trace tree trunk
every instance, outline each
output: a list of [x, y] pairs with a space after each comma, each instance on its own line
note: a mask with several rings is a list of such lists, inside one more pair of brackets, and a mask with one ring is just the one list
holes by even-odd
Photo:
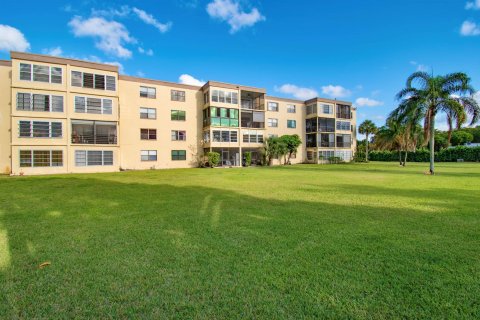
[[369, 161], [368, 156], [368, 146], [369, 148], [368, 134], [366, 134], [366, 162], [367, 162]]
[[447, 146], [450, 146], [451, 145], [452, 129], [449, 129], [448, 131], [448, 135]]
[[435, 138], [435, 115], [432, 113], [430, 116], [430, 163], [430, 174], [432, 175], [436, 174], [434, 172], [434, 160], [435, 152], [434, 148]]
[[405, 153], [404, 162], [403, 160], [403, 165], [405, 168], [407, 159], [408, 151], [409, 150], [406, 150]]
[[399, 155], [399, 164], [401, 167], [402, 163], [402, 152], [400, 148], [398, 149]]

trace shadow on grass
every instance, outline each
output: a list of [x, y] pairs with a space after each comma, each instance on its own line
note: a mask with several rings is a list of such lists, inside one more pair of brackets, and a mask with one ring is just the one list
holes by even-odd
[[[5, 236], [0, 248], [9, 259], [0, 271], [2, 286], [0, 312], [8, 318], [132, 318], [361, 318], [428, 318], [469, 316], [478, 313], [477, 294], [480, 290], [479, 267], [479, 216], [466, 216], [464, 221], [451, 221], [448, 214], [440, 215], [388, 206], [359, 205], [351, 206], [320, 202], [265, 199], [208, 187], [181, 187], [164, 184], [123, 183], [93, 178], [49, 177], [40, 179], [14, 179], [2, 188], [0, 230]], [[381, 188], [360, 191], [352, 186], [348, 191], [357, 196], [367, 192], [383, 193]], [[38, 264], [49, 260], [52, 265], [38, 270]]]

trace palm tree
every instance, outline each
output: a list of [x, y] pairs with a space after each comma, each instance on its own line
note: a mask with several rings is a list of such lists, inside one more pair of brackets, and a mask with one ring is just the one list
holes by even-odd
[[416, 72], [407, 78], [406, 87], [397, 94], [397, 99], [401, 101], [399, 107], [392, 112], [391, 117], [401, 121], [406, 118], [424, 119], [424, 131], [425, 141], [429, 140], [430, 154], [430, 174], [434, 175], [434, 146], [435, 116], [441, 112], [453, 112], [453, 114], [459, 115], [463, 112], [472, 117], [471, 124], [473, 124], [479, 120], [480, 114], [480, 107], [472, 96], [476, 92], [471, 85], [471, 79], [464, 73], [454, 73], [443, 76], [434, 76], [424, 72]]
[[388, 118], [386, 124], [387, 125], [380, 127], [375, 137], [374, 143], [376, 148], [383, 150], [397, 150], [399, 153], [399, 162], [402, 166], [402, 148], [403, 146], [402, 141], [403, 127], [395, 120]]
[[371, 134], [375, 134], [378, 130], [378, 129], [374, 123], [370, 120], [365, 120], [358, 128], [359, 133], [361, 134], [365, 134], [366, 138], [366, 160], [368, 163], [369, 135]]

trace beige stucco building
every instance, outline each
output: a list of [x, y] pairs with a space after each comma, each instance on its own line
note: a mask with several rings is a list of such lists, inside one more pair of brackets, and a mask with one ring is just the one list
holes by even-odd
[[298, 133], [303, 142], [291, 163], [320, 162], [335, 155], [347, 161], [352, 159], [356, 141], [356, 112], [351, 103], [319, 98], [304, 101], [267, 96], [264, 89], [211, 81], [200, 87], [156, 80], [119, 75], [117, 66], [27, 53], [11, 52], [11, 61], [0, 60], [0, 168], [2, 173], [19, 175], [85, 172], [107, 172], [123, 170], [196, 167], [207, 151], [215, 151], [221, 154], [221, 164], [225, 166], [241, 166], [246, 151], [252, 152], [253, 162], [260, 161], [260, 151], [267, 137]]

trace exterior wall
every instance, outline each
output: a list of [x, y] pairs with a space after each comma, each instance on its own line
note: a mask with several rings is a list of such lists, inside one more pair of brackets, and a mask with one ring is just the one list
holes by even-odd
[[[200, 149], [203, 95], [196, 87], [180, 87], [173, 85], [158, 84], [142, 82], [142, 78], [133, 80], [129, 77], [129, 80], [120, 80], [120, 94], [121, 114], [120, 118], [121, 154], [120, 166], [124, 169], [135, 169], [184, 168], [197, 166], [197, 156]], [[140, 140], [140, 129], [157, 129], [157, 140]], [[140, 85], [156, 89], [156, 99], [140, 97]], [[140, 119], [140, 107], [156, 109], [156, 119]], [[157, 161], [141, 161], [141, 150], [157, 150]], [[185, 91], [185, 102], [171, 101], [171, 89]], [[171, 121], [171, 110], [186, 111], [186, 121]], [[186, 160], [171, 161], [171, 150], [186, 150]], [[186, 141], [172, 141], [171, 134], [172, 130], [186, 131]]]
[[[322, 148], [306, 148], [306, 137], [305, 119], [314, 116], [335, 118], [337, 114], [327, 115], [306, 115], [306, 105], [315, 102], [325, 102], [334, 105], [341, 103], [351, 105], [350, 103], [318, 98], [307, 101], [303, 101], [266, 96], [263, 89], [210, 81], [202, 87], [192, 86], [162, 81], [118, 75], [118, 67], [82, 61], [31, 54], [11, 52], [12, 61], [0, 61], [0, 145], [0, 173], [26, 174], [30, 175], [42, 174], [86, 172], [111, 172], [123, 169], [132, 170], [142, 169], [185, 168], [198, 166], [198, 161], [203, 161], [203, 150], [226, 151], [230, 158], [234, 155], [240, 157], [239, 166], [246, 151], [256, 151], [263, 147], [263, 143], [243, 142], [243, 132], [256, 130], [265, 139], [272, 135], [298, 134], [302, 141], [295, 158], [290, 159], [293, 164], [305, 162], [307, 158], [307, 151], [314, 151], [317, 157]], [[116, 124], [117, 132], [116, 143], [108, 140], [109, 144], [87, 144], [87, 140], [77, 141], [71, 125], [76, 120], [112, 122]], [[17, 110], [17, 93], [24, 93], [62, 96], [64, 103], [63, 112]], [[58, 84], [20, 80], [20, 63], [62, 68], [62, 83]], [[242, 128], [242, 113], [247, 111], [241, 107], [242, 93], [260, 97], [265, 110], [257, 110], [265, 113], [265, 128]], [[63, 151], [63, 165], [54, 167], [20, 167], [20, 152], [26, 150]], [[57, 138], [20, 137], [19, 121], [45, 121], [62, 123], [62, 136]], [[203, 126], [203, 109], [211, 107], [239, 109], [239, 127]], [[113, 91], [72, 86], [72, 71], [76, 71], [115, 77], [117, 87]], [[79, 113], [75, 111], [75, 96], [105, 99], [112, 99], [112, 114], [101, 114]], [[83, 166], [75, 160], [76, 151], [112, 151], [114, 163], [106, 165]], [[227, 92], [236, 92], [238, 96], [238, 104], [216, 102], [212, 101], [212, 90], [221, 90]], [[213, 130], [234, 130], [238, 132], [238, 142], [213, 142]], [[336, 150], [356, 150], [356, 112], [353, 107], [351, 123], [353, 131], [338, 131], [334, 133], [352, 134], [352, 148], [328, 148]], [[156, 119], [144, 119], [140, 117], [140, 107], [156, 109]], [[141, 161], [141, 150], [157, 150], [157, 159], [153, 161]], [[140, 129], [156, 129], [156, 140], [141, 140]], [[140, 96], [140, 86], [155, 88], [157, 96], [153, 99]], [[186, 111], [186, 121], [171, 120], [171, 110]], [[171, 101], [171, 90], [185, 91], [185, 101]], [[172, 130], [186, 131], [186, 141], [172, 141]], [[186, 150], [186, 160], [172, 160], [172, 150]], [[278, 112], [268, 110], [268, 102], [276, 102], [279, 106]], [[268, 118], [278, 119], [278, 127], [268, 127]], [[287, 120], [296, 120], [296, 128], [287, 128]], [[210, 132], [210, 142], [203, 141], [204, 130]], [[295, 114], [287, 111], [287, 105], [295, 105]], [[204, 94], [209, 91], [209, 101], [204, 104]], [[284, 161], [279, 159], [273, 163], [278, 165]]]
[[4, 61], [0, 61], [0, 174], [9, 174], [11, 171], [11, 161], [10, 157], [11, 153], [11, 136], [10, 132], [11, 126], [10, 112], [11, 96], [11, 67], [9, 62]]

